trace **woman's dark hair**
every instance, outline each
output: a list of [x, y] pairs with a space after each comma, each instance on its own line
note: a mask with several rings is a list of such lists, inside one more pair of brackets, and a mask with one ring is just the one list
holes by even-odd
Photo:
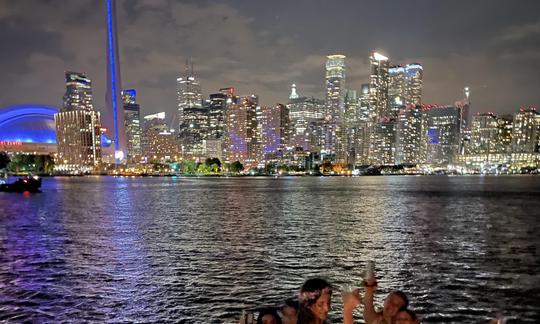
[[299, 303], [298, 300], [291, 298], [289, 298], [285, 300], [285, 306], [287, 306], [293, 308], [298, 311], [299, 307]]
[[257, 324], [261, 324], [263, 323], [262, 320], [264, 316], [268, 315], [272, 315], [275, 319], [277, 324], [282, 324], [282, 321], [280, 317], [274, 308], [265, 308], [261, 309], [257, 318]]
[[402, 291], [398, 290], [394, 290], [388, 295], [392, 295], [392, 294], [396, 295], [401, 298], [404, 302], [404, 306], [402, 308], [406, 309], [407, 308], [409, 304], [409, 300], [406, 294]]
[[405, 312], [410, 316], [413, 321], [417, 321], [418, 319], [418, 317], [415, 312], [405, 307], [402, 308], [398, 311], [401, 312]]
[[332, 287], [326, 280], [318, 278], [314, 278], [312, 279], [308, 279], [302, 286], [300, 290], [299, 299], [299, 304], [298, 319], [297, 324], [307, 324], [315, 322], [315, 316], [309, 307], [316, 303], [316, 302], [322, 294], [326, 292], [331, 295], [332, 293]]

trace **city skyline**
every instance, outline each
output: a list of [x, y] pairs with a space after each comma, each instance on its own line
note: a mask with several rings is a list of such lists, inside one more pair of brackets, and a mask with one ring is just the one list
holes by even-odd
[[[137, 88], [143, 115], [165, 110], [172, 116], [176, 108], [176, 80], [183, 69], [185, 58], [190, 57], [195, 66], [195, 74], [199, 77], [204, 98], [226, 86], [233, 86], [242, 94], [257, 93], [263, 106], [287, 102], [291, 82], [296, 84], [299, 95], [324, 98], [324, 63], [327, 55], [337, 53], [347, 55], [347, 83], [350, 89], [359, 91], [362, 84], [369, 82], [369, 56], [373, 50], [379, 50], [390, 58], [392, 64], [422, 63], [424, 67], [424, 103], [450, 104], [462, 98], [464, 86], [471, 86], [471, 112], [512, 113], [521, 106], [536, 105], [539, 100], [535, 90], [540, 86], [534, 76], [537, 47], [532, 41], [540, 31], [540, 26], [533, 14], [536, 3], [522, 1], [520, 8], [503, 3], [490, 2], [486, 9], [479, 2], [463, 7], [444, 2], [434, 5], [421, 1], [407, 7], [344, 2], [340, 8], [324, 3], [308, 7], [304, 1], [286, 5], [280, 2], [272, 4], [273, 14], [267, 13], [270, 4], [243, 4], [233, 1], [226, 4], [207, 1], [200, 2], [170, 3], [166, 1], [118, 1], [118, 24], [124, 88]], [[71, 70], [85, 72], [94, 83], [94, 107], [102, 112], [104, 108], [105, 68], [103, 35], [105, 2], [86, 2], [69, 3], [35, 1], [15, 5], [2, 0], [0, 7], [1, 40], [12, 43], [12, 49], [1, 61], [5, 73], [0, 82], [6, 94], [0, 99], [0, 106], [32, 102], [61, 106], [63, 77], [60, 71]], [[360, 27], [345, 8], [388, 12], [387, 25], [372, 27], [367, 13]], [[422, 24], [412, 18], [421, 18], [426, 24], [440, 16], [450, 19], [456, 12], [465, 17], [459, 24], [446, 25], [443, 18], [433, 27], [432, 34], [421, 31]], [[320, 30], [342, 15], [341, 25], [361, 28], [346, 28], [337, 36], [330, 38]], [[397, 31], [396, 22], [391, 19], [400, 9], [408, 19], [401, 20], [402, 30]], [[470, 29], [494, 18], [501, 22], [491, 25], [491, 30]], [[426, 41], [441, 32], [440, 41], [433, 45]], [[227, 45], [218, 51], [210, 51], [217, 43]], [[312, 25], [317, 17], [321, 26]], [[207, 27], [206, 21], [213, 21], [212, 27]], [[152, 37], [157, 31], [164, 37]], [[368, 31], [369, 37], [361, 37]]]

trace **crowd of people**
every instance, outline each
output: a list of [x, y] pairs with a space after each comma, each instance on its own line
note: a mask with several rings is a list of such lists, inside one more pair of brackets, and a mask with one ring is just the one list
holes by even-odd
[[[240, 324], [323, 324], [328, 323], [328, 314], [331, 310], [332, 292], [332, 286], [325, 279], [315, 278], [306, 281], [302, 286], [296, 299], [288, 299], [283, 306], [276, 308], [264, 308], [259, 311], [256, 321], [248, 316], [241, 317]], [[363, 304], [363, 316], [365, 324], [416, 324], [421, 323], [415, 312], [408, 308], [410, 301], [404, 292], [397, 290], [390, 292], [385, 298], [382, 310], [376, 311], [374, 303], [374, 296], [377, 286], [375, 279], [364, 282], [364, 294], [362, 295], [359, 289], [342, 291], [341, 295], [343, 303], [342, 315], [344, 324], [354, 324], [353, 311]]]

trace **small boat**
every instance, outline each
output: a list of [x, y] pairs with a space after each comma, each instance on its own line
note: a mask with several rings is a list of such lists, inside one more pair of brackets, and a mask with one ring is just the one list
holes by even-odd
[[35, 193], [40, 192], [41, 184], [41, 178], [34, 176], [29, 176], [17, 179], [14, 183], [7, 184], [0, 184], [0, 192], [14, 192], [19, 193], [28, 192]]

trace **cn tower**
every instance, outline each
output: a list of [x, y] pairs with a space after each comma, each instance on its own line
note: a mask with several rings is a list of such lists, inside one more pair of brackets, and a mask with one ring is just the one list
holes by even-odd
[[127, 148], [124, 127], [124, 112], [121, 94], [121, 84], [120, 63], [118, 51], [118, 42], [116, 16], [116, 0], [107, 0], [107, 80], [106, 103], [106, 111], [104, 120], [104, 124], [107, 129], [107, 133], [114, 143], [114, 160], [117, 165], [125, 162]]

